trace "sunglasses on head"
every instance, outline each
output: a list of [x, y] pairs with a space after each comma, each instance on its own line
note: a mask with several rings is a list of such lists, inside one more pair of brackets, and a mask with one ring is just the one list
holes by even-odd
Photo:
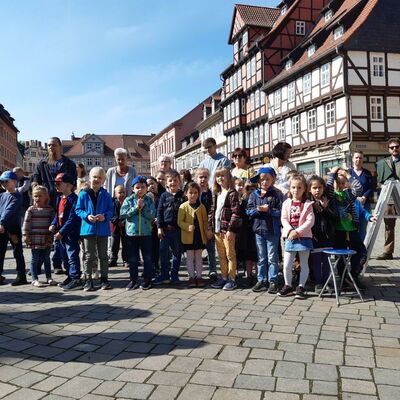
[[400, 146], [398, 145], [392, 145], [394, 146], [389, 146], [389, 149], [394, 150], [395, 149], [399, 149]]

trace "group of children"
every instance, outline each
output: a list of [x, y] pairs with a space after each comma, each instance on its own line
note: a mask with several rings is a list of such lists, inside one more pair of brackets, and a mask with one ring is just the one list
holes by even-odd
[[[209, 185], [209, 170], [202, 168], [196, 169], [194, 181], [185, 182], [184, 191], [180, 174], [174, 169], [159, 178], [136, 176], [131, 183], [133, 193], [127, 197], [123, 186], [116, 185], [113, 198], [103, 187], [106, 175], [102, 168], [96, 167], [90, 170], [88, 186], [77, 192], [71, 177], [64, 173], [58, 174], [55, 180], [58, 195], [54, 211], [50, 205], [47, 190], [44, 186], [34, 186], [32, 190], [33, 205], [27, 209], [22, 230], [17, 221], [21, 199], [15, 190], [16, 178], [10, 170], [2, 174], [0, 180], [6, 191], [0, 197], [0, 284], [5, 282], [1, 275], [8, 241], [12, 243], [17, 264], [16, 285], [26, 283], [25, 268], [22, 251], [22, 240], [32, 250], [31, 273], [33, 286], [43, 286], [38, 277], [43, 264], [48, 285], [58, 285], [51, 277], [50, 251], [54, 240], [58, 241], [68, 277], [59, 286], [65, 291], [80, 289], [91, 291], [96, 289], [93, 277], [94, 269], [100, 266], [100, 289], [110, 289], [109, 267], [116, 266], [120, 244], [122, 242], [122, 257], [129, 267], [129, 281], [126, 289], [148, 289], [153, 285], [178, 283], [182, 253], [186, 252], [186, 266], [189, 278], [188, 287], [203, 287], [207, 284], [203, 277], [203, 250], [207, 250], [211, 287], [230, 291], [237, 287], [237, 265], [241, 262], [254, 292], [266, 291], [283, 296], [295, 295], [299, 300], [306, 297], [305, 285], [309, 277], [310, 266], [316, 291], [321, 290], [330, 272], [327, 256], [322, 251], [327, 248], [351, 248], [358, 252], [352, 259], [352, 272], [358, 284], [362, 287], [358, 277], [365, 259], [366, 251], [357, 230], [357, 223], [361, 217], [373, 222], [376, 218], [365, 211], [357, 199], [362, 186], [343, 169], [334, 167], [326, 182], [316, 174], [308, 180], [294, 171], [289, 178], [289, 192], [286, 197], [274, 186], [276, 175], [274, 168], [263, 167], [249, 180], [235, 179], [228, 168], [216, 169], [212, 190]], [[283, 256], [284, 285], [280, 290], [278, 279], [281, 252]], [[220, 266], [220, 276], [216, 275], [216, 249]], [[292, 276], [297, 254], [299, 266], [296, 270], [297, 279]], [[142, 279], [139, 279], [140, 252], [143, 265]], [[107, 255], [108, 241], [111, 235], [111, 259]], [[81, 274], [81, 256], [84, 268]]]

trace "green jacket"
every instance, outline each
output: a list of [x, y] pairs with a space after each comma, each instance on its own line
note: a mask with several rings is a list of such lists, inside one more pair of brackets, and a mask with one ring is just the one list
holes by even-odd
[[[392, 157], [388, 157], [377, 162], [377, 182], [378, 184], [382, 184], [386, 182], [388, 180], [393, 180], [396, 178], [393, 176], [392, 163]], [[400, 161], [398, 161], [395, 165], [396, 171], [398, 178], [400, 178]]]
[[144, 207], [140, 210], [137, 205], [138, 200], [135, 194], [132, 194], [123, 201], [120, 212], [120, 219], [125, 221], [126, 234], [129, 236], [150, 236], [152, 233], [152, 223], [154, 220], [156, 214], [156, 210], [152, 199], [147, 195], [144, 196]]

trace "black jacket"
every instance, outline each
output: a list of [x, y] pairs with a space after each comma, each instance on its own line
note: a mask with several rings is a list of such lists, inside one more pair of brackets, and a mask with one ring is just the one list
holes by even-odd
[[184, 194], [182, 190], [180, 190], [174, 195], [167, 191], [160, 196], [157, 211], [157, 228], [164, 228], [168, 226], [172, 226], [178, 228], [177, 222], [178, 216], [178, 211], [180, 206], [184, 201]]

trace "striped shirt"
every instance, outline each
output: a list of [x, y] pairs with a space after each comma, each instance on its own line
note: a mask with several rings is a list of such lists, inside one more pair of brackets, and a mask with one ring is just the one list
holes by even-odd
[[44, 249], [51, 246], [53, 241], [53, 235], [49, 231], [49, 227], [54, 217], [54, 211], [52, 207], [48, 206], [41, 208], [34, 206], [30, 206], [26, 212], [22, 229], [22, 232], [25, 237], [29, 239], [30, 242], [29, 247], [33, 249]]

